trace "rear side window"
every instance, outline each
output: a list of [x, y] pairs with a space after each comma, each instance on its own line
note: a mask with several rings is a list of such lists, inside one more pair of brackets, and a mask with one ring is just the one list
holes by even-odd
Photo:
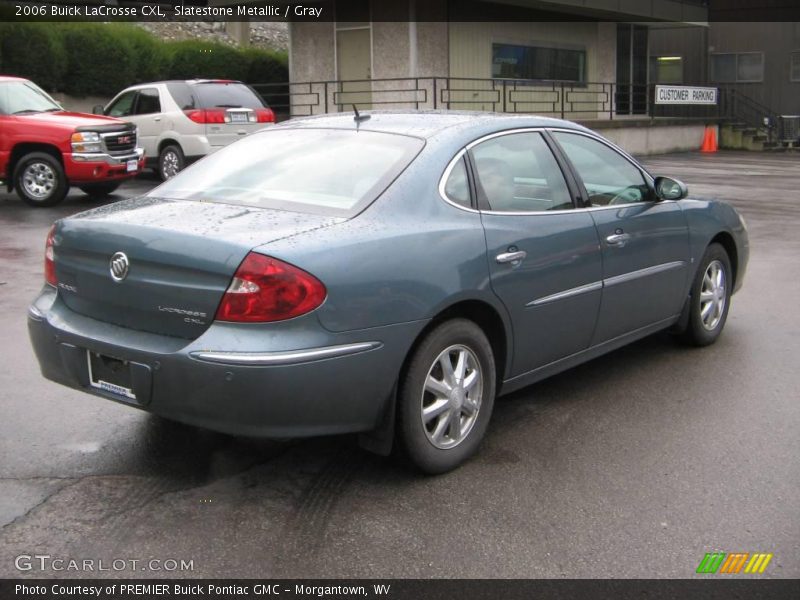
[[154, 88], [147, 88], [139, 91], [138, 98], [136, 104], [136, 109], [135, 114], [139, 115], [144, 114], [161, 113], [161, 107], [158, 89]]
[[175, 102], [181, 110], [189, 110], [198, 108], [196, 99], [192, 92], [191, 87], [187, 84], [183, 82], [169, 82], [167, 85], [167, 89]]
[[454, 165], [445, 184], [444, 192], [446, 197], [453, 202], [465, 207], [471, 206], [469, 186], [466, 167], [464, 158], [462, 157]]
[[337, 216], [352, 216], [376, 199], [417, 155], [425, 144], [421, 139], [409, 136], [367, 131], [328, 129], [276, 128], [249, 136], [214, 153], [147, 194], [154, 197], [205, 201]]
[[197, 83], [190, 86], [198, 101], [198, 107], [203, 109], [219, 107], [226, 108], [247, 108], [254, 109], [266, 107], [264, 101], [249, 87], [241, 83], [229, 83], [209, 82], [207, 83]]
[[534, 212], [571, 209], [573, 205], [564, 177], [552, 153], [540, 134], [535, 132], [529, 132], [499, 136], [480, 143], [471, 150], [477, 176], [478, 190], [492, 211], [509, 212]]

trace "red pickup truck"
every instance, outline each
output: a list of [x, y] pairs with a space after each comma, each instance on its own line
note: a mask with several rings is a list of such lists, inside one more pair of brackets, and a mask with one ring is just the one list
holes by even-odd
[[33, 83], [25, 79], [0, 75], [0, 184], [4, 183], [9, 191], [15, 189], [20, 198], [32, 206], [52, 206], [62, 201], [72, 184], [92, 196], [103, 196], [111, 193], [124, 181], [134, 176], [144, 168], [144, 152], [138, 145], [136, 125], [117, 119], [95, 115], [67, 112], [45, 92]]

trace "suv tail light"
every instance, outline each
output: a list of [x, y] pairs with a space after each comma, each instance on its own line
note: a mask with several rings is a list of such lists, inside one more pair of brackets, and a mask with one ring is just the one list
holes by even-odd
[[225, 123], [225, 109], [195, 109], [193, 110], [185, 110], [184, 112], [188, 118], [197, 123], [202, 124], [218, 124]]
[[46, 241], [44, 267], [45, 281], [56, 288], [58, 283], [55, 270], [54, 251], [55, 225], [53, 225], [48, 233]]
[[264, 108], [255, 110], [256, 118], [258, 123], [275, 123], [275, 116], [273, 111], [269, 108]]
[[215, 320], [234, 322], [268, 322], [288, 319], [303, 315], [319, 307], [326, 298], [326, 288], [317, 278], [298, 268], [274, 258], [253, 252], [250, 252], [241, 263], [220, 303], [215, 316]]

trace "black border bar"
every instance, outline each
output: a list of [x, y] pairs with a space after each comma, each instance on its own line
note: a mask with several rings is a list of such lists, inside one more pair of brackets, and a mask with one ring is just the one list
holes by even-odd
[[[647, 22], [680, 22], [680, 7], [687, 9], [686, 15], [697, 13], [690, 10], [699, 8], [707, 11], [707, 22], [775, 22], [800, 21], [800, 2], [796, 0], [653, 0], [653, 12], [666, 15], [661, 18], [607, 11], [569, 4], [560, 5], [556, 0], [268, 0], [232, 0], [226, 3], [231, 12], [216, 17], [213, 11], [222, 9], [219, 2], [211, 3], [207, 0], [162, 1], [119, 0], [113, 5], [102, 0], [0, 0], [0, 21], [42, 21], [53, 22], [70, 20], [83, 21], [290, 21], [303, 22], [361, 21], [386, 22], [408, 21], [425, 22], [568, 22], [572, 21]], [[256, 16], [248, 16], [238, 11], [256, 7], [269, 7], [269, 11]], [[46, 7], [45, 12], [33, 14], [30, 7]], [[102, 7], [102, 14], [88, 14], [98, 7]], [[153, 7], [158, 7], [158, 14], [153, 14]], [[651, 6], [649, 0], [640, 6]], [[60, 10], [53, 14], [54, 5]], [[313, 9], [312, 14], [302, 9]]]
[[[6, 600], [27, 598], [41, 600], [108, 600], [182, 598], [212, 598], [216, 600], [277, 599], [287, 600], [321, 598], [334, 598], [340, 600], [370, 599], [403, 600], [433, 599], [438, 600], [486, 600], [611, 599], [615, 600], [638, 599], [646, 600], [697, 598], [716, 600], [779, 600], [800, 598], [800, 579], [765, 579], [710, 576], [702, 579], [666, 580], [621, 580], [615, 579], [593, 580], [474, 580], [412, 579], [390, 580], [364, 579], [321, 580], [253, 579], [139, 579], [0, 579], [0, 598]], [[362, 586], [365, 593], [351, 591]], [[382, 586], [382, 593], [376, 593], [376, 586]], [[136, 588], [127, 586], [155, 586]]]

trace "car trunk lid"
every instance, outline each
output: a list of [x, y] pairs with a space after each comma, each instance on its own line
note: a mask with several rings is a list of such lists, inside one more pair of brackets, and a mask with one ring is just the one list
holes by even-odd
[[[214, 203], [166, 200], [157, 198], [140, 198], [125, 201], [83, 213], [61, 221], [56, 231], [55, 262], [60, 296], [71, 310], [96, 319], [128, 328], [190, 339], [198, 337], [212, 323], [218, 305], [238, 266], [252, 248], [306, 231], [332, 225], [345, 219], [269, 209], [262, 209]], [[123, 275], [116, 280], [112, 275], [112, 261], [117, 261], [115, 275]]]

